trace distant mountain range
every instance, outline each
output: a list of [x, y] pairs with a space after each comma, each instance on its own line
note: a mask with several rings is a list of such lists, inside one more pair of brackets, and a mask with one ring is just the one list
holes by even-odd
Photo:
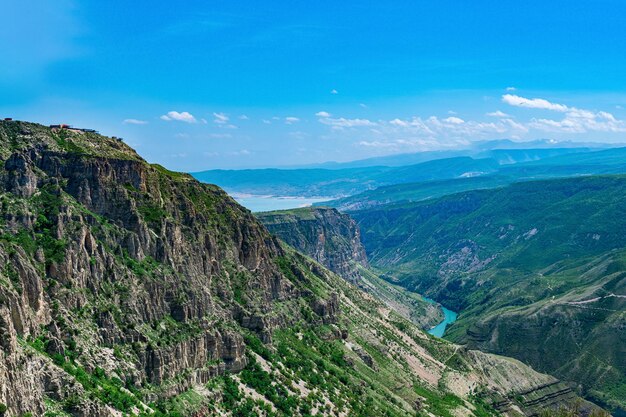
[[[403, 202], [419, 201], [468, 190], [494, 188], [517, 182], [537, 179], [598, 174], [609, 174], [626, 173], [626, 148], [616, 148], [601, 150], [587, 150], [587, 148], [577, 148], [585, 151], [564, 154], [512, 164], [501, 164], [495, 171], [474, 177], [453, 178], [409, 183], [403, 183], [381, 187], [354, 195], [318, 204], [337, 208], [345, 211], [360, 210], [385, 204]], [[510, 151], [491, 151], [496, 155], [500, 155], [503, 160], [507, 160]], [[534, 150], [528, 151], [514, 151], [518, 157], [522, 155], [517, 152], [529, 152], [529, 156], [534, 154]]]
[[399, 166], [416, 164], [432, 160], [450, 158], [460, 156], [471, 156], [477, 158], [490, 157], [489, 152], [496, 150], [525, 150], [570, 149], [574, 150], [583, 148], [592, 149], [603, 149], [615, 147], [626, 146], [626, 144], [617, 144], [586, 142], [558, 141], [547, 139], [520, 142], [507, 139], [480, 141], [472, 142], [465, 148], [445, 150], [396, 154], [369, 158], [347, 162], [329, 162], [288, 167], [301, 169], [314, 168], [334, 169], [357, 168], [376, 166]]
[[[604, 149], [584, 147], [558, 148], [498, 149], [482, 149], [486, 144], [469, 152], [473, 156], [465, 155], [451, 156], [445, 153], [436, 153], [439, 158], [432, 153], [409, 154], [384, 160], [377, 160], [381, 165], [329, 169], [317, 168], [226, 170], [213, 170], [191, 173], [195, 178], [203, 182], [216, 184], [230, 192], [261, 195], [315, 197], [344, 197], [385, 186], [408, 183], [482, 176], [497, 173], [509, 178], [508, 183], [519, 177], [528, 178], [534, 176], [564, 176], [582, 174], [602, 173], [606, 170], [601, 166], [604, 160], [608, 161], [612, 167], [610, 172], [624, 172], [620, 166], [624, 148], [614, 148]], [[393, 165], [402, 162], [414, 162], [421, 159], [421, 162], [408, 165]], [[547, 161], [545, 167], [541, 168], [542, 161]], [[498, 141], [497, 145], [504, 145]]]

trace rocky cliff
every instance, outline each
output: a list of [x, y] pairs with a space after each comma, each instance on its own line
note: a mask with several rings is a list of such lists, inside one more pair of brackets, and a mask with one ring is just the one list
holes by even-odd
[[[430, 337], [368, 295], [307, 258], [276, 241], [255, 218], [216, 187], [198, 183], [190, 177], [147, 163], [121, 141], [90, 133], [54, 130], [32, 123], [0, 122], [0, 336], [0, 416], [46, 415], [105, 416], [136, 415], [169, 416], [244, 415], [391, 415], [485, 415], [497, 412], [496, 401], [504, 397], [513, 403], [505, 412], [510, 415], [532, 414], [532, 410], [517, 399], [517, 393], [535, 392], [556, 381], [513, 360], [471, 351]], [[568, 402], [574, 397], [571, 392], [534, 403], [533, 408]]]
[[355, 221], [347, 215], [339, 213], [336, 209], [319, 207], [260, 213], [256, 215], [270, 232], [278, 236], [289, 245], [306, 254], [352, 283], [356, 283], [361, 279], [357, 266], [368, 267], [367, 257], [360, 238], [360, 231]]

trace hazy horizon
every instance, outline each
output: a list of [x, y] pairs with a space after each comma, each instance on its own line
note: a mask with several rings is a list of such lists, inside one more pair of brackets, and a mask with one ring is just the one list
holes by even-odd
[[626, 4], [612, 1], [595, 2], [593, 7], [577, 7], [563, 1], [550, 2], [493, 4], [483, 1], [466, 5], [448, 1], [416, 5], [410, 2], [364, 6], [356, 2], [303, 4], [289, 8], [275, 2], [260, 8], [254, 2], [236, 4], [189, 2], [175, 6], [145, 2], [135, 4], [62, 1], [51, 4], [42, 0], [4, 5], [5, 25], [0, 29], [3, 64], [0, 68], [0, 116], [46, 123], [67, 123], [122, 137], [148, 160], [183, 172], [218, 168], [271, 167], [349, 161], [385, 155], [463, 147], [474, 141], [507, 138], [518, 140], [546, 139], [613, 143], [626, 142], [626, 59], [621, 52], [626, 43], [621, 18], [626, 10]]

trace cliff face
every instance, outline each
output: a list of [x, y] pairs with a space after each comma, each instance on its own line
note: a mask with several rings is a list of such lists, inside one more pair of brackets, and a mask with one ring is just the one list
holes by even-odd
[[259, 213], [257, 216], [270, 232], [277, 235], [285, 242], [299, 251], [308, 255], [329, 269], [355, 284], [360, 278], [357, 266], [368, 267], [368, 261], [360, 237], [360, 231], [354, 220], [332, 208], [319, 208], [306, 208], [273, 212]]
[[[192, 379], [229, 370], [238, 371], [246, 365], [242, 337], [225, 323], [233, 322], [257, 332], [263, 340], [269, 340], [272, 329], [297, 317], [275, 312], [273, 301], [287, 301], [300, 295], [272, 260], [283, 255], [278, 244], [254, 218], [217, 188], [199, 184], [188, 177], [146, 164], [128, 146], [111, 139], [48, 130], [40, 126], [14, 123], [2, 125], [2, 149], [6, 159], [1, 173], [3, 230], [0, 257], [4, 269], [0, 297], [0, 324], [4, 332], [3, 348], [7, 359], [0, 365], [0, 380], [11, 381], [0, 395], [14, 410], [41, 412], [41, 398], [56, 386], [53, 396], [63, 398], [69, 388], [55, 372], [47, 370], [40, 358], [32, 364], [23, 345], [35, 345], [60, 358], [80, 354], [88, 371], [98, 367], [111, 372], [115, 366], [94, 347], [127, 346], [135, 364], [132, 375], [136, 384], [159, 384], [189, 369], [202, 369]], [[32, 372], [17, 372], [26, 364], [35, 368]], [[205, 367], [209, 361], [217, 361], [220, 365]]]
[[[119, 141], [94, 134], [53, 130], [31, 123], [0, 122], [0, 189], [0, 377], [0, 415], [74, 415], [78, 416], [143, 415], [298, 415], [347, 413], [396, 416], [411, 415], [418, 409], [469, 413], [484, 402], [473, 395], [478, 392], [488, 403], [504, 397], [514, 402], [516, 391], [534, 391], [556, 380], [513, 361], [470, 351], [428, 337], [381, 303], [274, 239], [255, 218], [216, 187], [200, 184], [188, 176], [145, 163], [134, 151]], [[567, 402], [574, 395], [569, 392], [539, 405]]]

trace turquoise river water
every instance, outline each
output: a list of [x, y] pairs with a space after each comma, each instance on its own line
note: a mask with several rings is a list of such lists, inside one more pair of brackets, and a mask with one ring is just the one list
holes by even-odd
[[[441, 307], [444, 314], [444, 318], [442, 322], [427, 331], [429, 333], [437, 337], [442, 338], [448, 325], [454, 323], [458, 317], [458, 313], [450, 310], [442, 306]], [[439, 304], [433, 300], [426, 297], [423, 297], [425, 301], [434, 304]]]

